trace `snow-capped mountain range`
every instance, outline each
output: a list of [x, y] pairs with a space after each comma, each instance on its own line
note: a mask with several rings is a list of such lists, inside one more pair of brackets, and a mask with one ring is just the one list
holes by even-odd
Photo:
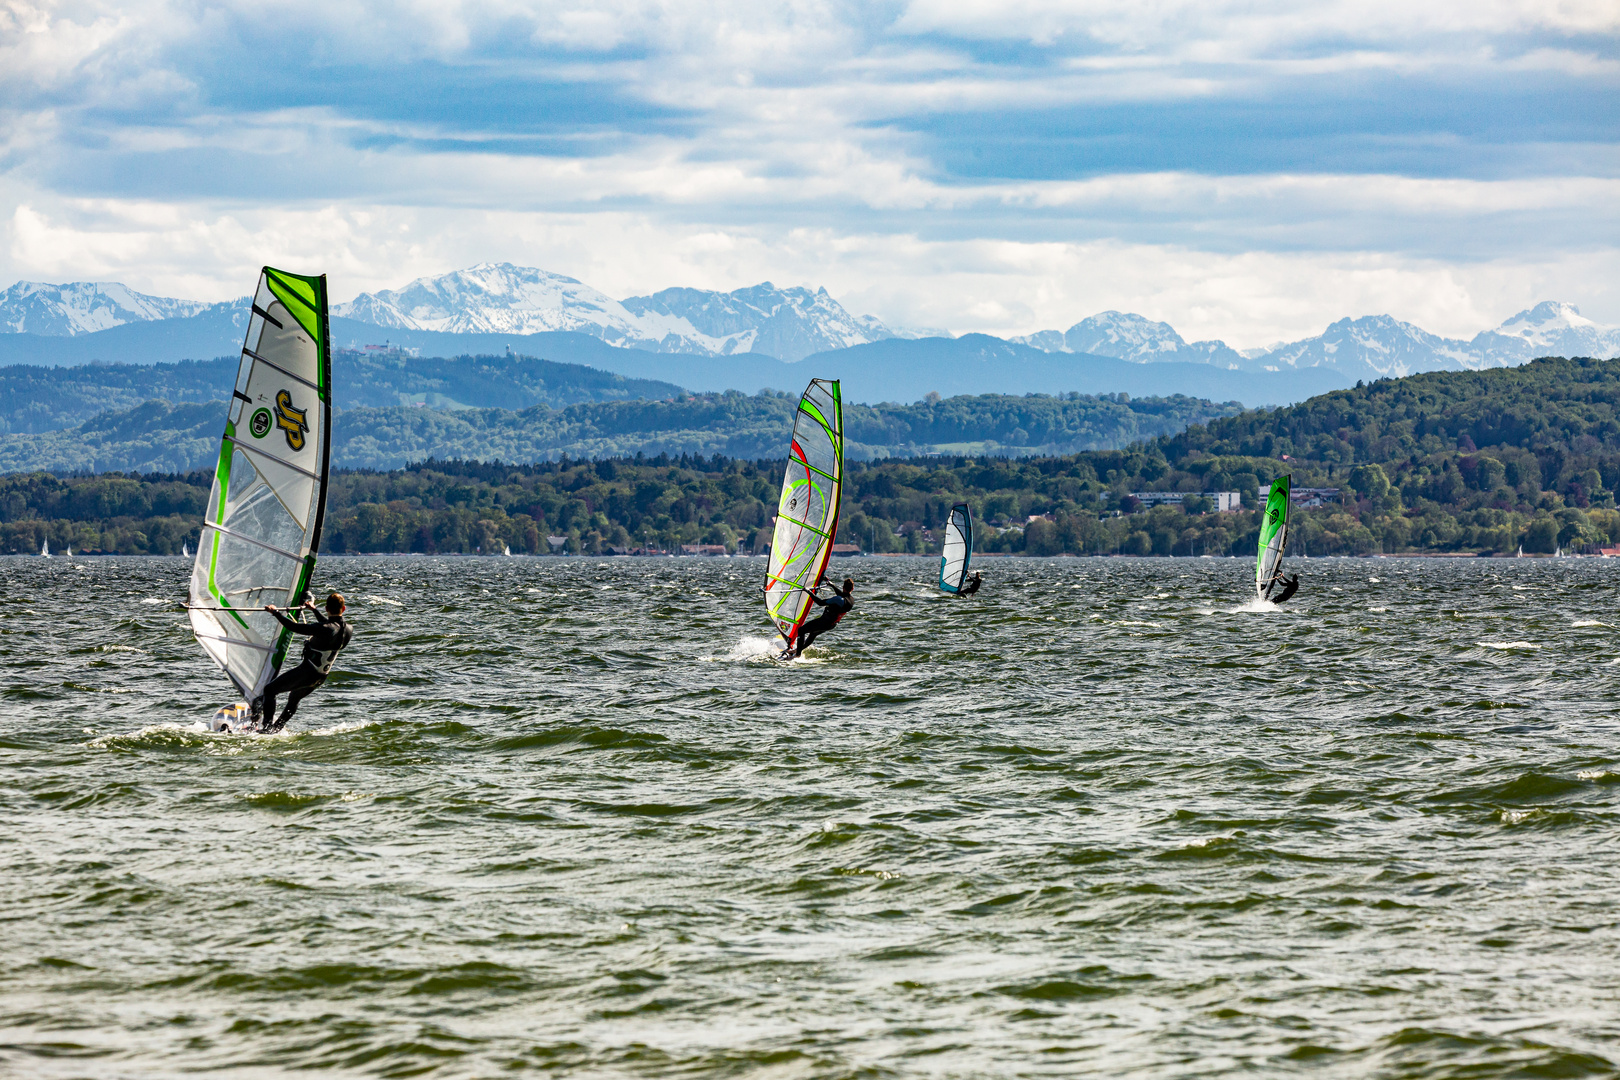
[[1113, 310], [1092, 316], [1063, 331], [1045, 331], [1011, 340], [1050, 352], [1090, 353], [1141, 362], [1171, 361], [1208, 363], [1234, 370], [1257, 372], [1321, 367], [1334, 369], [1356, 378], [1396, 377], [1423, 371], [1476, 369], [1515, 365], [1546, 355], [1612, 357], [1620, 354], [1620, 328], [1603, 326], [1583, 317], [1574, 305], [1546, 300], [1469, 339], [1444, 338], [1387, 315], [1340, 319], [1316, 336], [1263, 349], [1238, 351], [1218, 340], [1187, 342], [1168, 324]]
[[195, 316], [220, 305], [144, 295], [115, 282], [78, 282], [59, 285], [20, 281], [0, 294], [0, 332], [37, 334], [43, 336], [72, 336], [94, 332], [129, 323]]
[[[332, 315], [385, 329], [461, 334], [510, 334], [514, 337], [550, 331], [572, 331], [591, 335], [610, 345], [650, 352], [720, 357], [762, 353], [788, 361], [892, 338], [949, 337], [947, 332], [892, 329], [873, 316], [850, 314], [823, 289], [779, 288], [768, 282], [730, 292], [679, 288], [617, 300], [573, 278], [507, 263], [487, 263], [449, 274], [421, 278], [400, 289], [363, 294], [334, 308]], [[1218, 340], [1186, 342], [1169, 324], [1111, 310], [1082, 320], [1065, 331], [1048, 330], [1009, 340], [1051, 354], [1090, 354], [1141, 363], [1193, 362], [1252, 374], [1318, 368], [1352, 379], [1513, 365], [1544, 355], [1620, 356], [1620, 329], [1585, 319], [1573, 305], [1547, 300], [1468, 340], [1441, 337], [1387, 315], [1340, 319], [1315, 336], [1262, 349], [1237, 350]], [[206, 318], [237, 322], [246, 300], [216, 304], [146, 296], [114, 282], [51, 284], [20, 282], [0, 294], [0, 331], [58, 338], [88, 334], [127, 324]]]
[[872, 316], [852, 316], [823, 289], [777, 288], [769, 282], [728, 293], [679, 287], [618, 301], [570, 277], [504, 263], [488, 263], [442, 276], [418, 279], [402, 289], [366, 294], [333, 308], [333, 314], [388, 328], [444, 332], [527, 334], [561, 330], [588, 333], [614, 345], [660, 352], [712, 355], [759, 352], [794, 361], [811, 354], [901, 336]]

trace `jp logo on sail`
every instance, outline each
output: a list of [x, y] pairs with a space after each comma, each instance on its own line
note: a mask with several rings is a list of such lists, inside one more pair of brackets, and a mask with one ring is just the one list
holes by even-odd
[[275, 413], [277, 426], [285, 431], [288, 445], [295, 452], [302, 451], [309, 428], [306, 418], [307, 410], [295, 408], [289, 391], [284, 389], [277, 392]]

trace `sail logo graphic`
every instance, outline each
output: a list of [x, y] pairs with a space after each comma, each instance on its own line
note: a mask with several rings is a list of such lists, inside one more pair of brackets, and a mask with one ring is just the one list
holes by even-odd
[[308, 409], [296, 409], [289, 391], [284, 389], [277, 392], [275, 403], [276, 425], [285, 431], [287, 443], [291, 450], [298, 452], [303, 449], [309, 428], [306, 418]]
[[273, 423], [270, 411], [264, 408], [260, 408], [252, 414], [249, 426], [251, 434], [258, 439], [264, 438], [272, 429]]

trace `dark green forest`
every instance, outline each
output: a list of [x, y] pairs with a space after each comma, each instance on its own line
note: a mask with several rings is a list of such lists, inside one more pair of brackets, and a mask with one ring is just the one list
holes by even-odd
[[[376, 352], [338, 349], [333, 352], [334, 407], [344, 409], [425, 405], [438, 408], [496, 407], [520, 410], [543, 404], [557, 409], [580, 402], [675, 397], [685, 391], [667, 382], [628, 378], [577, 364], [558, 363], [527, 356], [462, 356], [451, 358], [416, 358], [394, 350]], [[211, 416], [221, 411], [237, 372], [238, 356], [155, 364], [95, 363], [72, 367], [0, 366], [0, 434], [40, 434], [74, 428], [108, 412], [125, 412], [156, 401], [174, 405], [219, 402]]]
[[[667, 454], [759, 458], [783, 453], [798, 398], [777, 392], [688, 394], [680, 390], [668, 398], [578, 402], [564, 407], [451, 409], [408, 407], [354, 407], [334, 414], [333, 461], [336, 467], [390, 469], [430, 458], [520, 461]], [[1235, 402], [1221, 405], [1183, 396], [1132, 399], [1127, 395], [986, 395], [926, 400], [912, 404], [846, 405], [847, 455], [859, 459], [933, 452], [1043, 454], [1122, 446], [1241, 410]], [[224, 422], [224, 402], [171, 404], [155, 400], [127, 410], [106, 413], [71, 430], [12, 435], [0, 440], [0, 473], [41, 470], [53, 472], [183, 472], [213, 466]]]
[[[1620, 544], [1620, 518], [1612, 495], [1620, 479], [1620, 362], [1547, 359], [1517, 368], [1412, 376], [1330, 393], [1289, 408], [1221, 418], [1120, 450], [1015, 459], [962, 455], [849, 463], [840, 539], [874, 552], [937, 550], [933, 534], [954, 502], [967, 501], [981, 524], [979, 550], [1012, 554], [1253, 554], [1260, 497], [1275, 475], [1291, 473], [1296, 487], [1339, 488], [1326, 505], [1296, 511], [1293, 548], [1314, 555], [1414, 552], [1548, 552]], [[331, 552], [494, 552], [548, 553], [555, 535], [569, 554], [711, 542], [747, 552], [766, 546], [783, 464], [778, 459], [648, 456], [521, 465], [437, 460], [394, 471], [343, 470], [333, 480], [323, 550]], [[43, 540], [83, 552], [176, 553], [195, 538], [211, 475], [63, 476], [35, 473], [0, 477], [0, 547], [9, 552], [36, 552]], [[1188, 492], [1185, 504], [1142, 511], [1132, 492]], [[1197, 492], [1242, 491], [1245, 510], [1217, 514]]]

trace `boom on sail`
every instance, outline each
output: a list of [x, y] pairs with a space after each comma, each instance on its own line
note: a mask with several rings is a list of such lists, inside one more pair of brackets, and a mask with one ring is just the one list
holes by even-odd
[[190, 623], [200, 646], [221, 668], [240, 693], [250, 702], [277, 673], [292, 635], [261, 608], [267, 603], [291, 608], [305, 600], [319, 545], [329, 477], [331, 410], [331, 370], [326, 278], [300, 276], [265, 266], [258, 281], [190, 583]]
[[811, 596], [820, 583], [830, 556], [838, 525], [843, 477], [844, 435], [839, 381], [812, 379], [804, 392], [797, 410], [763, 591], [768, 611], [789, 649], [811, 608]]

